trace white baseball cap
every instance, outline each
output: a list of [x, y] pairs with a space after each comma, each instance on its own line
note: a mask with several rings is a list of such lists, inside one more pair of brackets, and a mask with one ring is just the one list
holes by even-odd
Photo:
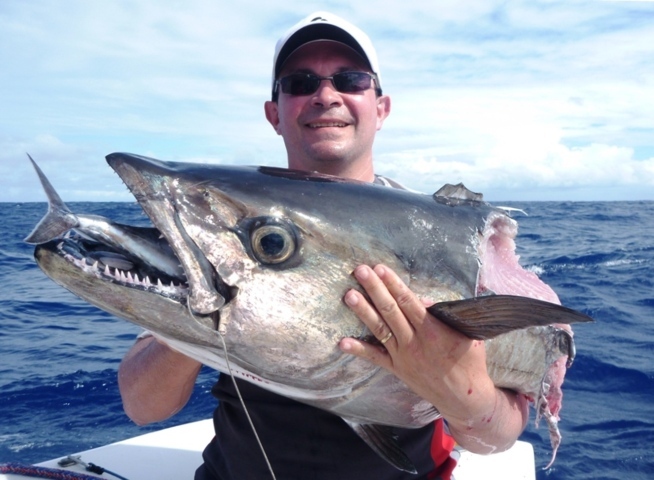
[[345, 44], [354, 50], [367, 61], [372, 71], [378, 78], [377, 88], [381, 94], [381, 83], [379, 66], [376, 52], [369, 37], [364, 32], [354, 25], [339, 17], [328, 12], [320, 11], [308, 16], [290, 28], [278, 41], [276, 45], [273, 66], [272, 80], [273, 98], [275, 89], [275, 83], [282, 67], [290, 55], [303, 45], [310, 42], [321, 40], [330, 40]]

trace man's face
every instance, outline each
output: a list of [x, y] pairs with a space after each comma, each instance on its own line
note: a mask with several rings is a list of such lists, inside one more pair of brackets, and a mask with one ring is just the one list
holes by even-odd
[[[288, 154], [290, 168], [321, 171], [327, 173], [341, 172], [344, 165], [369, 162], [372, 166], [372, 146], [375, 134], [390, 111], [390, 99], [385, 96], [376, 98], [374, 81], [371, 89], [355, 93], [339, 93], [329, 80], [323, 80], [315, 93], [301, 96], [279, 93], [278, 103], [266, 102], [266, 116], [279, 135], [283, 137]], [[370, 71], [363, 59], [347, 46], [336, 42], [320, 41], [306, 44], [291, 55], [282, 68], [280, 78], [293, 73], [311, 73], [321, 76], [329, 76], [346, 71]]]

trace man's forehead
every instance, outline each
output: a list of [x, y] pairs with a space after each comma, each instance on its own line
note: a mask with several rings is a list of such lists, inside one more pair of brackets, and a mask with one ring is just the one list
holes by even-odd
[[367, 71], [371, 71], [367, 61], [354, 50], [348, 46], [339, 42], [324, 40], [320, 40], [307, 43], [303, 45], [290, 54], [280, 71], [280, 76], [293, 71], [299, 71], [304, 70], [311, 71], [314, 66], [326, 61], [337, 63], [336, 70], [341, 71], [353, 69]]

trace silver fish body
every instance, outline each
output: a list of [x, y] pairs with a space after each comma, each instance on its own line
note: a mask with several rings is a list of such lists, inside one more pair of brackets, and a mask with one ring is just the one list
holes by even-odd
[[[542, 300], [493, 294], [483, 282], [488, 236], [515, 236], [516, 223], [503, 212], [469, 195], [425, 195], [326, 176], [266, 167], [228, 167], [165, 162], [127, 154], [111, 154], [107, 158], [174, 252], [170, 262], [180, 262], [184, 273], [167, 286], [137, 271], [118, 274], [86, 260], [82, 242], [66, 239], [39, 245], [34, 253], [40, 266], [51, 278], [94, 305], [148, 329], [176, 349], [223, 372], [228, 372], [225, 345], [233, 374], [269, 390], [327, 410], [344, 418], [373, 448], [399, 468], [411, 470], [406, 458], [375, 440], [375, 426], [420, 427], [438, 418], [439, 412], [390, 373], [366, 361], [341, 352], [337, 345], [344, 336], [374, 340], [369, 331], [341, 301], [346, 290], [359, 287], [351, 273], [357, 265], [384, 263], [396, 271], [417, 295], [433, 300], [431, 314], [472, 338], [487, 339], [488, 371], [497, 386], [513, 389], [533, 399], [549, 423], [555, 450], [560, 438], [556, 424], [560, 402], [554, 412], [547, 398], [560, 394], [562, 364], [572, 360], [575, 345], [567, 328], [552, 325], [591, 321], [585, 315]], [[129, 249], [121, 248], [120, 255], [129, 255]]]

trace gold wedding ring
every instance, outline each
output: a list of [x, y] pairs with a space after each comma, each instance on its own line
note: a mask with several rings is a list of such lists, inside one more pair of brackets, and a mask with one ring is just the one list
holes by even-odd
[[384, 338], [380, 340], [380, 343], [383, 345], [389, 340], [393, 337], [393, 333], [391, 332], [389, 332]]

